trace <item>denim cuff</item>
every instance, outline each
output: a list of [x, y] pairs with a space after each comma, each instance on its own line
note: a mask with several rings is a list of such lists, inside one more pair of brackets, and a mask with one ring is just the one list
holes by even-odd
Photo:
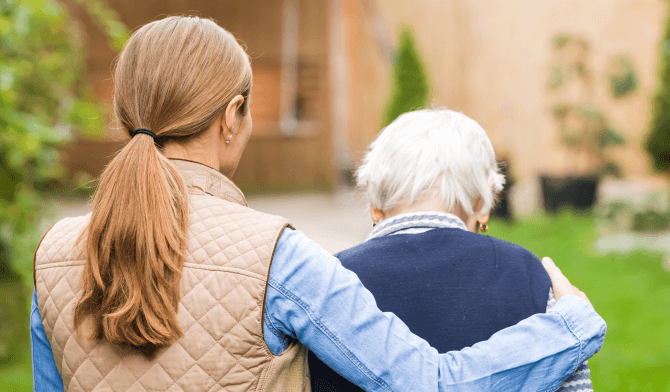
[[568, 327], [573, 334], [579, 341], [581, 346], [579, 360], [580, 364], [592, 356], [600, 350], [603, 344], [607, 327], [604, 319], [584, 300], [576, 296], [569, 295], [561, 298], [549, 312], [557, 312], [563, 317]]

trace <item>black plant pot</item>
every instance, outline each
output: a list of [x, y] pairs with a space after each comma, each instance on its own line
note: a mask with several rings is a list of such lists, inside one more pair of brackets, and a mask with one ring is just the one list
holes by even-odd
[[503, 219], [510, 220], [513, 218], [510, 200], [510, 195], [509, 195], [511, 187], [514, 185], [514, 180], [510, 177], [508, 168], [509, 164], [503, 160], [504, 163], [500, 165], [501, 172], [506, 178], [506, 182], [500, 195], [499, 199], [490, 215]]
[[541, 176], [541, 183], [545, 210], [551, 212], [555, 212], [564, 206], [570, 206], [576, 209], [581, 210], [588, 209], [594, 205], [599, 178], [594, 176], [571, 176], [561, 177]]

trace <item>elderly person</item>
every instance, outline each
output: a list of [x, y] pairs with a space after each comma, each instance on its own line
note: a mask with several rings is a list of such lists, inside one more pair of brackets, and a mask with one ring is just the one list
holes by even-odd
[[[345, 267], [355, 272], [364, 284], [373, 294], [380, 309], [397, 315], [416, 333], [440, 351], [460, 350], [488, 338], [495, 333], [537, 313], [543, 313], [555, 303], [548, 276], [538, 258], [523, 247], [478, 233], [487, 231], [490, 212], [505, 181], [497, 166], [493, 148], [484, 130], [473, 120], [460, 113], [440, 109], [416, 111], [402, 115], [386, 128], [372, 144], [357, 173], [358, 183], [368, 198], [374, 227], [365, 242], [336, 255]], [[358, 389], [326, 367], [312, 353], [310, 360], [313, 391], [354, 390]], [[561, 387], [565, 391], [592, 391], [588, 367], [585, 361]]]

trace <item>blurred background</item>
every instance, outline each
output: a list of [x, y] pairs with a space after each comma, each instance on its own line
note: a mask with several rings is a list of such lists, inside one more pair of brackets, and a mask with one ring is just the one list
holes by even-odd
[[585, 292], [609, 326], [604, 348], [589, 362], [595, 391], [670, 391], [670, 20], [667, 0], [543, 0], [529, 1], [439, 0], [0, 0], [0, 391], [27, 391], [32, 388], [28, 319], [32, 287], [32, 256], [42, 234], [59, 218], [86, 213], [96, 177], [128, 137], [111, 119], [112, 63], [133, 29], [166, 15], [189, 14], [212, 18], [242, 41], [251, 57], [254, 76], [252, 108], [255, 129], [233, 180], [243, 189], [252, 208], [284, 216], [331, 253], [363, 242], [372, 223], [354, 183], [354, 172], [366, 148], [382, 127], [407, 110], [433, 106], [461, 111], [481, 124], [488, 134], [509, 180], [488, 234], [524, 245], [539, 256], [551, 255], [572, 282]]

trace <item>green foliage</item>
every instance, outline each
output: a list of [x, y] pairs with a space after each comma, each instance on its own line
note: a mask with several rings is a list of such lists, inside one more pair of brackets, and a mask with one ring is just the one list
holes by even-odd
[[606, 175], [613, 175], [618, 178], [621, 174], [618, 165], [607, 157], [606, 151], [610, 146], [623, 145], [626, 141], [623, 135], [612, 128], [604, 114], [598, 109], [589, 105], [574, 105], [566, 103], [557, 103], [551, 109], [552, 115], [558, 124], [563, 144], [576, 150], [585, 151], [598, 159], [600, 165], [594, 168], [592, 173], [599, 176]]
[[102, 0], [72, 0], [76, 3], [83, 6], [93, 21], [107, 36], [110, 47], [114, 50], [120, 52], [129, 37], [129, 32], [127, 26], [119, 20], [118, 14]]
[[661, 57], [659, 75], [659, 86], [654, 100], [653, 109], [653, 118], [651, 122], [651, 132], [645, 144], [647, 150], [651, 156], [656, 170], [667, 172], [670, 170], [670, 15], [669, 13], [666, 23], [664, 38], [661, 48]]
[[[593, 158], [594, 164], [589, 173], [580, 173], [599, 176], [608, 175], [621, 176], [621, 171], [617, 163], [608, 157], [606, 149], [612, 146], [625, 144], [625, 139], [623, 135], [612, 128], [606, 115], [598, 108], [587, 101], [587, 103], [559, 102], [554, 104], [551, 109], [551, 113], [557, 123], [563, 144], [571, 149], [576, 153], [583, 153]], [[568, 80], [576, 79], [580, 85], [580, 89], [588, 94], [592, 86], [592, 71], [587, 60], [588, 56], [589, 45], [585, 40], [564, 34], [559, 34], [553, 38], [552, 45], [557, 55], [557, 63], [552, 66], [547, 87], [550, 91], [561, 89]], [[627, 56], [621, 55], [614, 58], [618, 68], [616, 73], [610, 75], [610, 81], [613, 85], [613, 96], [618, 97], [632, 92], [637, 87], [637, 80], [633, 71], [632, 62]]]
[[554, 37], [553, 36], [552, 43], [553, 47], [556, 51], [561, 49], [571, 41], [572, 37], [566, 34], [559, 34]]
[[653, 210], [646, 210], [641, 212], [637, 212], [633, 217], [632, 230], [638, 232], [651, 232], [667, 230], [670, 226], [670, 220], [668, 215], [669, 214]]
[[[665, 231], [670, 229], [670, 190], [665, 189], [646, 193], [640, 198], [620, 198], [609, 200], [602, 200], [597, 206], [595, 210], [599, 226], [600, 233], [610, 233], [635, 232], [640, 233]], [[659, 240], [658, 244], [664, 243]]]
[[[100, 134], [104, 125], [101, 109], [84, 78], [85, 56], [82, 37], [82, 26], [70, 16], [67, 7], [55, 0], [32, 0], [28, 1], [0, 0], [0, 124], [0, 240], [8, 250], [14, 268], [26, 281], [31, 276], [29, 260], [39, 236], [36, 227], [44, 204], [40, 190], [56, 180], [63, 179], [65, 171], [60, 158], [59, 147], [73, 138], [76, 132]], [[99, 0], [76, 0], [105, 31], [110, 38], [110, 43], [117, 47], [127, 38], [127, 31], [114, 12]]]
[[[587, 65], [585, 63], [585, 55], [588, 50], [589, 46], [585, 40], [565, 34], [558, 34], [552, 40], [552, 46], [555, 52], [561, 54], [571, 60], [552, 65], [548, 86], [548, 90], [555, 90], [561, 87], [565, 82], [573, 77], [588, 78], [590, 75]], [[566, 52], [570, 52], [572, 48], [571, 55], [565, 56]]]
[[393, 72], [394, 79], [391, 99], [383, 115], [383, 125], [385, 126], [389, 124], [403, 113], [422, 108], [426, 105], [429, 90], [426, 72], [416, 47], [415, 42], [410, 31], [405, 29], [400, 32], [399, 47], [396, 57]]
[[557, 66], [553, 66], [551, 71], [549, 80], [548, 85], [549, 90], [555, 90], [564, 84], [566, 77], [562, 67]]
[[613, 59], [615, 70], [609, 77], [613, 96], [619, 98], [627, 95], [633, 92], [637, 89], [638, 83], [637, 77], [634, 68], [633, 63], [630, 57], [625, 55], [619, 55]]
[[662, 269], [662, 255], [643, 252], [624, 254], [601, 255], [593, 253], [593, 245], [598, 236], [592, 214], [579, 214], [567, 211], [554, 216], [537, 216], [521, 219], [515, 225], [494, 219], [489, 225], [489, 234], [524, 246], [540, 257], [550, 256], [574, 285], [585, 292], [597, 311], [607, 322], [608, 330], [602, 350], [589, 360], [594, 390], [615, 392], [642, 391], [670, 391], [670, 325], [667, 320], [670, 307], [670, 274]]
[[[0, 295], [0, 364], [22, 361], [28, 350], [26, 300], [32, 284], [32, 255], [41, 235], [39, 224], [45, 205], [44, 192], [59, 181], [67, 182], [59, 148], [80, 133], [91, 135], [101, 134], [105, 123], [103, 109], [97, 101], [85, 79], [85, 54], [80, 23], [72, 18], [66, 6], [57, 0], [0, 0]], [[115, 13], [99, 0], [76, 0], [73, 2], [84, 8], [94, 22], [106, 32], [114, 48], [120, 48], [127, 36], [127, 30], [119, 21]], [[8, 383], [15, 386], [24, 385], [18, 378]]]
[[601, 130], [601, 132], [597, 135], [598, 137], [597, 141], [599, 148], [603, 149], [606, 147], [613, 145], [621, 145], [625, 144], [625, 139], [622, 135], [611, 128], [608, 127]]

